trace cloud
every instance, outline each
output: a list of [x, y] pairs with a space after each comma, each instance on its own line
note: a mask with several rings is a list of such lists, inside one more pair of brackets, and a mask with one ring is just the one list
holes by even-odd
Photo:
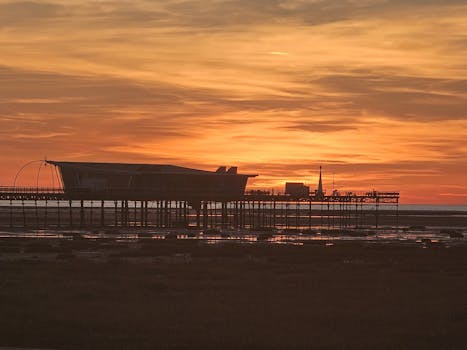
[[301, 122], [292, 122], [288, 125], [284, 126], [284, 129], [289, 130], [294, 130], [311, 132], [318, 133], [327, 133], [339, 131], [353, 130], [365, 125], [365, 123], [354, 119], [344, 119], [330, 118], [327, 120], [318, 119], [313, 120], [311, 117], [310, 120], [306, 120]]
[[47, 155], [55, 158], [88, 160], [170, 162], [212, 169], [223, 161], [263, 175], [254, 182], [259, 185], [274, 186], [286, 179], [300, 180], [315, 175], [316, 166], [323, 163], [331, 171], [341, 174], [343, 185], [360, 188], [373, 184], [386, 188], [399, 187], [415, 199], [417, 190], [440, 188], [436, 193], [454, 193], [449, 184], [465, 183], [467, 79], [465, 68], [467, 21], [465, 0], [360, 0], [261, 0], [257, 1], [207, 0], [131, 0], [80, 0], [0, 1], [0, 146], [15, 149], [0, 158], [6, 165], [3, 176], [22, 160]]
[[466, 5], [463, 0], [434, 1], [400, 1], [370, 0], [366, 1], [338, 0], [314, 1], [278, 0], [237, 1], [229, 0], [220, 1], [214, 0], [201, 1], [197, 0], [188, 0], [184, 1], [172, 0], [161, 2], [149, 0], [121, 1], [107, 1], [103, 2], [89, 1], [55, 1], [51, 0], [47, 2], [31, 1], [10, 1], [0, 3], [0, 8], [4, 25], [15, 25], [22, 24], [26, 21], [36, 21], [42, 19], [59, 18], [66, 15], [69, 20], [73, 18], [91, 22], [98, 26], [115, 26], [148, 27], [156, 25], [176, 29], [190, 28], [198, 31], [213, 30], [225, 30], [231, 27], [241, 30], [241, 26], [291, 24], [313, 26], [371, 17], [386, 17], [390, 15], [405, 13], [412, 10], [422, 11]]
[[23, 25], [30, 25], [38, 22], [55, 18], [61, 15], [65, 7], [59, 5], [54, 3], [26, 1], [18, 1], [14, 2], [0, 3], [0, 27]]
[[432, 120], [465, 120], [467, 116], [467, 111], [465, 107], [467, 103], [467, 80], [463, 79], [430, 78], [413, 76], [391, 75], [384, 72], [374, 72], [356, 71], [345, 74], [333, 75], [327, 75], [311, 81], [310, 85], [315, 85], [325, 90], [340, 94], [335, 97], [336, 100], [344, 99], [348, 102], [347, 109], [350, 114], [357, 115], [365, 114], [386, 116], [385, 117], [427, 121]]
[[[75, 116], [116, 116], [123, 115], [130, 119], [147, 118], [158, 115], [172, 115], [172, 117], [179, 117], [184, 115], [170, 109], [167, 107], [175, 107], [189, 100], [207, 100], [202, 89], [196, 90], [173, 86], [162, 82], [148, 85], [142, 85], [130, 80], [105, 76], [84, 76], [25, 70], [4, 67], [0, 67], [0, 76], [3, 82], [0, 86], [0, 113], [7, 115], [23, 115], [27, 114], [42, 115], [42, 118], [70, 117]], [[149, 109], [157, 107], [158, 111]]]

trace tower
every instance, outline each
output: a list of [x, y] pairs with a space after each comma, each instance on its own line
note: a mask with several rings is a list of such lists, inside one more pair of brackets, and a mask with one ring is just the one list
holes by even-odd
[[322, 167], [320, 166], [319, 182], [318, 186], [317, 193], [316, 192], [318, 198], [323, 198], [324, 196], [322, 181]]

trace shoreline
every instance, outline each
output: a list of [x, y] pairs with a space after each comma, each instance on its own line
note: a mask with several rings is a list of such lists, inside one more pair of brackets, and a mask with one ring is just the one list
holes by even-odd
[[433, 350], [462, 348], [466, 340], [467, 246], [456, 246], [445, 249], [435, 245], [420, 246], [375, 244], [370, 246], [357, 242], [343, 241], [331, 246], [316, 241], [301, 246], [260, 244], [204, 244], [198, 241], [168, 240], [115, 241], [111, 240], [72, 240], [0, 239], [0, 256], [16, 255], [17, 259], [4, 260], [0, 265], [1, 289], [0, 346], [64, 349], [220, 349], [344, 349], [414, 349]]

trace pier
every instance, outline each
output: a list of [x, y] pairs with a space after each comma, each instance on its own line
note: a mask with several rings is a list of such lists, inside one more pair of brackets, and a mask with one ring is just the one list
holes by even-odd
[[173, 198], [150, 198], [146, 191], [140, 190], [124, 196], [118, 191], [101, 192], [93, 198], [92, 194], [85, 193], [81, 196], [77, 196], [75, 191], [72, 198], [61, 188], [17, 187], [0, 187], [0, 227], [42, 229], [139, 228], [139, 229], [174, 228], [207, 230], [212, 229], [220, 230], [226, 229], [268, 231], [277, 230], [300, 232], [315, 230], [329, 230], [338, 231], [360, 229], [377, 229], [383, 225], [398, 226], [399, 202], [399, 193], [371, 191], [363, 193], [333, 191], [333, 195], [315, 194], [299, 197], [282, 194], [273, 194], [262, 191], [248, 191], [236, 200], [203, 200], [183, 199], [183, 193]]

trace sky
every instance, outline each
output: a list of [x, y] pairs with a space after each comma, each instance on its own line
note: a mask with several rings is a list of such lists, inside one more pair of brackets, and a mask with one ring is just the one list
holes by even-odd
[[[319, 166], [323, 165], [324, 187], [330, 192], [333, 187], [343, 191], [400, 191], [402, 203], [431, 203], [466, 204], [467, 197], [467, 2], [463, 0], [246, 0], [233, 1], [213, 0], [58, 0], [20, 1], [0, 0], [0, 148], [0, 185], [12, 185], [16, 173], [26, 162], [38, 159], [171, 164], [213, 170], [222, 165], [239, 167], [239, 172], [259, 174], [250, 184], [250, 188], [283, 190], [285, 181], [300, 181], [316, 188]], [[20, 185], [33, 184], [37, 170], [32, 166], [17, 180]], [[41, 185], [51, 181], [46, 172], [42, 172]]]

